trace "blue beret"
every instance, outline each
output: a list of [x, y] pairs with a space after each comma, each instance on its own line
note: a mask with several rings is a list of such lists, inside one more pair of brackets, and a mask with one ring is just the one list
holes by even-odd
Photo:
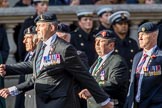
[[115, 39], [115, 35], [113, 31], [109, 30], [103, 30], [101, 31], [95, 35], [95, 38], [100, 37], [106, 39]]
[[40, 15], [36, 17], [34, 21], [35, 23], [38, 22], [57, 22], [57, 18], [55, 14], [47, 12], [45, 12], [45, 13]]
[[112, 24], [119, 23], [121, 21], [129, 21], [130, 15], [131, 14], [127, 11], [120, 11], [113, 13], [108, 19], [109, 23]]
[[58, 29], [57, 30], [58, 32], [69, 33], [70, 31], [70, 27], [68, 25], [61, 23], [59, 24], [58, 25]]
[[138, 34], [140, 32], [144, 32], [148, 33], [153, 32], [157, 30], [158, 30], [158, 26], [155, 24], [151, 22], [147, 22], [143, 24], [138, 28]]
[[27, 28], [24, 30], [24, 35], [27, 34], [36, 34], [37, 32], [36, 31], [36, 27], [35, 26], [31, 26]]

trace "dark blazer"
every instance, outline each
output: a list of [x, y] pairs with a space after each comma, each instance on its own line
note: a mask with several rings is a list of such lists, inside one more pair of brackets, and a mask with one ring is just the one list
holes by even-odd
[[[162, 79], [162, 75], [148, 76], [144, 75], [143, 78], [141, 88], [141, 99], [138, 108], [162, 108]], [[129, 90], [127, 96], [126, 102], [124, 108], [134, 108], [135, 103], [136, 104], [134, 100], [135, 100], [135, 95], [136, 97], [135, 91], [136, 87], [135, 80], [135, 71], [140, 60], [142, 56], [142, 52], [140, 52], [136, 54], [133, 61], [133, 64], [131, 76], [131, 81], [129, 86]], [[162, 50], [161, 50], [158, 48], [156, 48], [152, 55], [153, 55], [157, 56], [153, 58], [150, 57], [150, 61], [147, 67], [155, 66], [160, 65], [162, 68]], [[148, 72], [150, 72], [149, 70]]]
[[[93, 64], [90, 70], [90, 71], [94, 77], [96, 80], [104, 90], [107, 94], [109, 94], [112, 99], [117, 99], [119, 102], [119, 108], [123, 108], [123, 104], [124, 105], [127, 93], [129, 80], [129, 73], [127, 65], [125, 61], [122, 57], [117, 54], [116, 54], [113, 52], [105, 61], [101, 66], [96, 72], [96, 75], [93, 74], [93, 72], [92, 72], [97, 62], [97, 61]], [[104, 71], [104, 79], [101, 78], [101, 73], [102, 75]]]
[[60, 108], [64, 108], [66, 105], [66, 108], [79, 108], [78, 100], [76, 99], [76, 95], [73, 88], [73, 81], [76, 80], [81, 83], [84, 87], [89, 89], [89, 90], [96, 100], [97, 103], [100, 103], [104, 101], [108, 98], [108, 95], [103, 92], [103, 91], [98, 85], [92, 76], [86, 70], [84, 65], [81, 61], [77, 54], [75, 49], [68, 43], [61, 39], [57, 37], [55, 41], [52, 45], [52, 49], [55, 49], [50, 53], [53, 54], [60, 54], [61, 60], [60, 64], [58, 64], [46, 66], [38, 73], [36, 73], [36, 62], [41, 45], [41, 42], [38, 46], [36, 50], [36, 54], [33, 62], [28, 62], [20, 63], [16, 65], [10, 65], [6, 66], [6, 70], [8, 74], [14, 74], [11, 70], [13, 71], [13, 68], [15, 68], [15, 73], [25, 73], [29, 73], [33, 69], [34, 80], [34, 85], [36, 96], [36, 102], [35, 107], [38, 108], [55, 108], [53, 107]]

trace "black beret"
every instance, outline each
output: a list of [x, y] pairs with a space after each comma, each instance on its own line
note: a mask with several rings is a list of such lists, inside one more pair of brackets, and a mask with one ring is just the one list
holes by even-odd
[[34, 21], [35, 23], [38, 22], [57, 22], [57, 18], [55, 14], [49, 12], [45, 12], [45, 13], [40, 15], [36, 17]]
[[28, 28], [24, 30], [24, 35], [27, 34], [36, 34], [36, 27], [35, 26], [32, 26], [28, 27]]
[[58, 25], [58, 29], [57, 30], [58, 32], [69, 33], [70, 31], [70, 27], [68, 25], [61, 23], [59, 24]]
[[115, 39], [115, 35], [113, 31], [109, 30], [103, 30], [101, 31], [95, 35], [95, 38], [100, 37], [106, 39]]
[[138, 28], [138, 34], [140, 32], [144, 32], [148, 33], [153, 32], [157, 30], [158, 30], [158, 28], [157, 24], [155, 24], [151, 22], [147, 22], [143, 24]]

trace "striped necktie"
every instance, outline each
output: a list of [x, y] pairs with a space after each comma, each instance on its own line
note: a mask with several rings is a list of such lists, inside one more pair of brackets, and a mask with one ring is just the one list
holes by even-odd
[[139, 63], [136, 69], [136, 86], [138, 89], [138, 85], [140, 74], [140, 73], [145, 62], [147, 57], [149, 56], [146, 54], [144, 54], [142, 59]]
[[102, 61], [102, 58], [100, 56], [97, 61], [97, 63], [94, 70], [94, 73], [97, 71]]
[[40, 71], [40, 67], [42, 58], [44, 51], [44, 50], [46, 46], [47, 45], [43, 43], [43, 44], [38, 55], [38, 57], [36, 61], [36, 72], [39, 73]]
[[136, 69], [136, 73], [139, 74], [140, 74], [142, 68], [144, 63], [145, 63], [146, 59], [148, 56], [147, 54], [144, 54], [142, 59], [138, 65]]

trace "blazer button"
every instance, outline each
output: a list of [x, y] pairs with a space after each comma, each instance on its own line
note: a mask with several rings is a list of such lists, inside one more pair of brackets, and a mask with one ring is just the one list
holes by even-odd
[[79, 35], [80, 39], [82, 36], [80, 33]]
[[84, 43], [79, 44], [82, 46], [84, 46]]
[[132, 53], [135, 51], [132, 49], [129, 51]]
[[119, 52], [116, 48], [115, 51], [117, 54]]
[[30, 98], [33, 96], [29, 95], [29, 99]]

